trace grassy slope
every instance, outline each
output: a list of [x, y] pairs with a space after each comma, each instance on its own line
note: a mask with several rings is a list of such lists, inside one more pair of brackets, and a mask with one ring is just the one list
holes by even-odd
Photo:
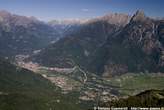
[[148, 74], [144, 73], [146, 74], [141, 73], [139, 74], [134, 74], [130, 73], [128, 74], [124, 74], [126, 75], [119, 76], [109, 79], [109, 81], [113, 86], [117, 86], [120, 88], [118, 88], [120, 92], [124, 95], [130, 95], [134, 94], [133, 95], [145, 90], [154, 89], [155, 89], [159, 90], [164, 89], [164, 76], [156, 74]]
[[0, 109], [5, 110], [48, 110], [51, 108], [57, 110], [66, 110], [64, 109], [71, 110], [80, 110], [79, 104], [78, 106], [71, 96], [64, 96], [61, 94], [59, 89], [55, 87], [47, 80], [43, 78], [39, 75], [35, 74], [30, 71], [20, 68], [17, 67], [5, 61], [1, 60], [0, 61]]

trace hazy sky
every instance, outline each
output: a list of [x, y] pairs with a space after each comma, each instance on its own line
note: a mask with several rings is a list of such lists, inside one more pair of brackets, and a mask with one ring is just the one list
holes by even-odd
[[164, 0], [0, 0], [0, 10], [6, 10], [15, 14], [30, 16], [34, 16], [42, 20], [49, 21], [47, 20], [58, 19], [64, 19], [83, 18], [90, 18], [98, 16], [101, 16], [107, 13], [113, 12], [122, 13], [132, 14], [133, 13], [138, 9], [144, 10], [147, 15], [155, 17], [164, 17]]

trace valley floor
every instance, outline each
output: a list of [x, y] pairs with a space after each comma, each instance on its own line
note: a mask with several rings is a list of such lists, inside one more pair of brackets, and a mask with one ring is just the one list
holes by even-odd
[[33, 71], [36, 73], [40, 74], [45, 78], [49, 80], [54, 84], [60, 88], [61, 88], [63, 94], [70, 94], [75, 93], [78, 101], [81, 102], [90, 102], [93, 104], [100, 102], [107, 102], [115, 100], [117, 100], [120, 98], [127, 98], [130, 96], [132, 96], [144, 91], [153, 89], [160, 90], [164, 89], [164, 74], [160, 73], [137, 73], [139, 74], [132, 73], [128, 73], [120, 76], [116, 76], [111, 78], [103, 78], [98, 76], [94, 74], [83, 71], [80, 67], [77, 66], [73, 68], [56, 68], [40, 66], [39, 64], [31, 62], [18, 62], [18, 65], [22, 67]]

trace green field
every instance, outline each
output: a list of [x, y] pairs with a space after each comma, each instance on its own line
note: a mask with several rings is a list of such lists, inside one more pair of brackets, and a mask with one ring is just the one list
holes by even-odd
[[114, 86], [118, 86], [118, 88], [119, 92], [123, 95], [134, 95], [141, 92], [145, 90], [155, 89], [160, 90], [164, 89], [164, 75], [155, 73], [141, 73], [137, 74], [131, 73], [127, 73], [129, 74], [125, 74], [121, 76], [117, 76], [113, 78], [107, 79], [111, 85], [112, 84]]
[[[102, 92], [101, 87], [103, 87], [103, 90], [108, 91], [109, 96], [111, 94], [112, 94], [116, 95], [120, 100], [117, 102], [114, 102], [114, 106], [123, 106], [127, 104], [131, 105], [138, 104], [143, 106], [143, 102], [139, 103], [136, 103], [141, 99], [137, 97], [134, 96], [136, 95], [147, 90], [164, 90], [164, 75], [160, 73], [130, 73], [124, 74], [120, 76], [116, 76], [111, 78], [103, 78], [94, 74], [88, 73], [87, 76], [87, 82], [84, 84], [80, 81], [78, 77], [82, 77], [82, 75], [79, 71], [75, 71], [71, 73], [67, 74], [54, 72], [51, 71], [41, 70], [40, 71], [41, 74], [45, 74], [49, 76], [58, 77], [62, 77], [70, 80], [67, 81], [67, 85], [74, 85], [75, 89], [73, 89], [71, 93], [71, 90], [67, 95], [75, 96], [74, 97], [74, 101], [75, 99], [77, 103], [78, 101], [78, 97], [81, 95], [77, 93], [84, 93], [85, 91], [89, 92], [91, 87], [93, 91], [94, 90], [98, 90], [100, 92]], [[156, 94], [154, 95], [150, 95], [146, 93], [146, 96], [150, 97], [152, 99], [151, 102], [144, 98], [145, 94], [143, 97], [143, 99], [148, 105], [152, 105], [153, 102], [154, 104], [154, 101], [159, 101], [162, 99], [158, 98], [157, 98]], [[94, 103], [90, 103], [91, 106], [97, 102], [92, 102]], [[84, 105], [85, 103], [85, 101], [84, 101], [80, 104]], [[134, 99], [133, 103], [128, 102], [132, 100], [133, 100]], [[158, 99], [154, 100], [153, 99], [154, 97]], [[126, 100], [124, 100], [124, 98], [129, 98]], [[80, 86], [75, 86], [76, 84]], [[75, 94], [75, 90], [76, 90], [76, 93], [78, 94]], [[107, 107], [109, 103], [107, 103]], [[162, 102], [161, 102], [162, 104], [164, 103]], [[115, 104], [115, 103], [118, 104], [116, 105]], [[126, 103], [123, 102], [125, 101]], [[123, 97], [123, 101], [122, 99]]]

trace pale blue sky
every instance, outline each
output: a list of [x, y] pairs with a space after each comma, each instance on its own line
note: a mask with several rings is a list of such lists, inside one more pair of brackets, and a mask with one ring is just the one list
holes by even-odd
[[6, 10], [15, 14], [23, 15], [28, 16], [34, 16], [42, 20], [46, 21], [54, 19], [64, 19], [83, 18], [92, 18], [97, 16], [101, 16], [107, 13], [111, 12], [124, 13], [131, 14], [135, 12], [135, 11], [139, 9], [144, 10], [147, 15], [155, 17], [164, 17], [164, 11], [163, 13], [164, 7], [164, 0], [0, 0], [0, 10]]

